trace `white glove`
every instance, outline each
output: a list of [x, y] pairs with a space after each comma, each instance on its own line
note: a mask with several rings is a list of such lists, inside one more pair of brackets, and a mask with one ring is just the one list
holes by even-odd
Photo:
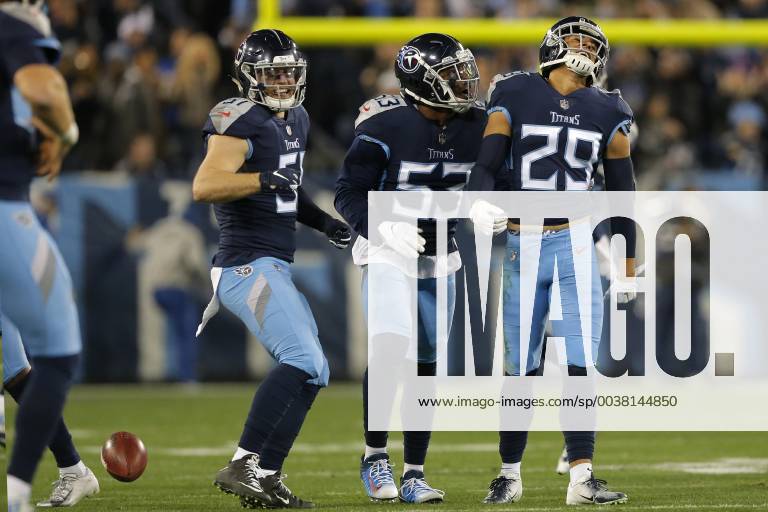
[[407, 258], [417, 258], [419, 254], [424, 252], [426, 241], [420, 234], [422, 230], [416, 227], [416, 225], [404, 222], [384, 222], [379, 225], [378, 230], [382, 236], [386, 245], [390, 247], [403, 256]]
[[469, 213], [470, 218], [476, 227], [483, 233], [487, 235], [494, 234], [498, 234], [502, 232], [506, 229], [508, 219], [506, 213], [500, 208], [484, 200], [477, 200], [471, 207]]

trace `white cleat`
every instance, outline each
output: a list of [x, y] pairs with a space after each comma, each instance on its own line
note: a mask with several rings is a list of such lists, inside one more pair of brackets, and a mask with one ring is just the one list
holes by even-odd
[[45, 501], [37, 502], [37, 507], [47, 508], [54, 507], [68, 507], [73, 506], [83, 499], [97, 494], [100, 490], [99, 483], [92, 471], [87, 468], [86, 474], [82, 476], [78, 476], [74, 474], [63, 474], [60, 479], [54, 483], [54, 487], [49, 498]]
[[564, 448], [558, 460], [556, 468], [556, 474], [563, 475], [569, 473], [570, 466], [568, 457], [567, 448]]
[[596, 479], [592, 475], [589, 479], [576, 483], [570, 483], [568, 487], [566, 501], [566, 505], [605, 505], [626, 503], [628, 500], [627, 494], [621, 492], [611, 491], [608, 489], [605, 480]]

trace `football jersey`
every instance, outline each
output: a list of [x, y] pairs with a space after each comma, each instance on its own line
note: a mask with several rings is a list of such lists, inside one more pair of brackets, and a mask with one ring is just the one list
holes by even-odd
[[29, 185], [35, 174], [35, 162], [39, 136], [31, 122], [31, 108], [14, 85], [14, 75], [21, 68], [30, 64], [52, 64], [58, 57], [60, 44], [57, 40], [42, 32], [43, 28], [0, 9], [0, 199], [11, 200], [27, 200], [29, 193]]
[[[214, 204], [215, 215], [220, 228], [219, 249], [214, 258], [214, 266], [228, 267], [246, 264], [260, 257], [273, 257], [292, 262], [295, 249], [295, 225], [297, 213], [297, 196], [295, 191], [275, 191], [267, 190], [230, 202]], [[284, 119], [276, 116], [270, 110], [247, 99], [238, 97], [222, 101], [211, 110], [203, 131], [206, 142], [210, 135], [224, 135], [243, 139], [249, 144], [244, 166], [236, 172], [250, 173], [275, 170], [281, 168], [291, 168], [301, 173], [309, 126], [308, 116], [303, 106], [288, 110]]]
[[[477, 157], [487, 118], [482, 104], [476, 104], [465, 113], [454, 115], [442, 126], [421, 114], [413, 101], [400, 95], [383, 95], [368, 101], [361, 106], [355, 125], [355, 136], [360, 139], [380, 145], [386, 155], [386, 165], [368, 180], [369, 190], [394, 191], [457, 191], [463, 189]], [[425, 255], [434, 255], [436, 240], [435, 221], [419, 220], [419, 226], [426, 241]], [[453, 235], [457, 224], [455, 220], [448, 224], [449, 253], [457, 250]], [[419, 196], [413, 196], [414, 208], [418, 208], [420, 201]], [[400, 202], [408, 205], [408, 196], [403, 196]]]
[[539, 73], [515, 72], [496, 76], [489, 91], [488, 114], [499, 111], [505, 115], [512, 129], [511, 152], [507, 163], [511, 190], [588, 190], [592, 187], [594, 173], [601, 161], [609, 143], [619, 129], [628, 136], [633, 120], [632, 111], [617, 90], [609, 92], [595, 86], [582, 88], [563, 96]]

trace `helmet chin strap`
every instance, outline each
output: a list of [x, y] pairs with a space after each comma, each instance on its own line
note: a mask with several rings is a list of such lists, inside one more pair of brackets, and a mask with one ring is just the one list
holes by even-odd
[[566, 67], [575, 73], [581, 76], [592, 76], [594, 79], [594, 72], [596, 65], [588, 56], [581, 53], [572, 52], [568, 52], [563, 60]]

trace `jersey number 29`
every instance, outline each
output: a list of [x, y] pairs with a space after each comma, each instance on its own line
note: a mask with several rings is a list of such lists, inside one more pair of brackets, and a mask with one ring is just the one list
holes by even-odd
[[[598, 155], [602, 134], [598, 132], [567, 127], [564, 157], [569, 168], [573, 170], [583, 170], [583, 175], [573, 175], [566, 171], [565, 176], [566, 181], [565, 186], [566, 190], [588, 190], [592, 181], [591, 177], [595, 164], [598, 160]], [[536, 174], [548, 176], [544, 178], [534, 178], [531, 171], [534, 163], [555, 154], [559, 151], [558, 145], [560, 132], [564, 127], [556, 126], [523, 124], [521, 128], [521, 139], [531, 136], [546, 137], [546, 142], [544, 146], [524, 154], [521, 159], [521, 184], [523, 190], [556, 190], [558, 170], [550, 168]], [[576, 149], [579, 141], [591, 143], [591, 154], [588, 160], [583, 159], [576, 156]]]

